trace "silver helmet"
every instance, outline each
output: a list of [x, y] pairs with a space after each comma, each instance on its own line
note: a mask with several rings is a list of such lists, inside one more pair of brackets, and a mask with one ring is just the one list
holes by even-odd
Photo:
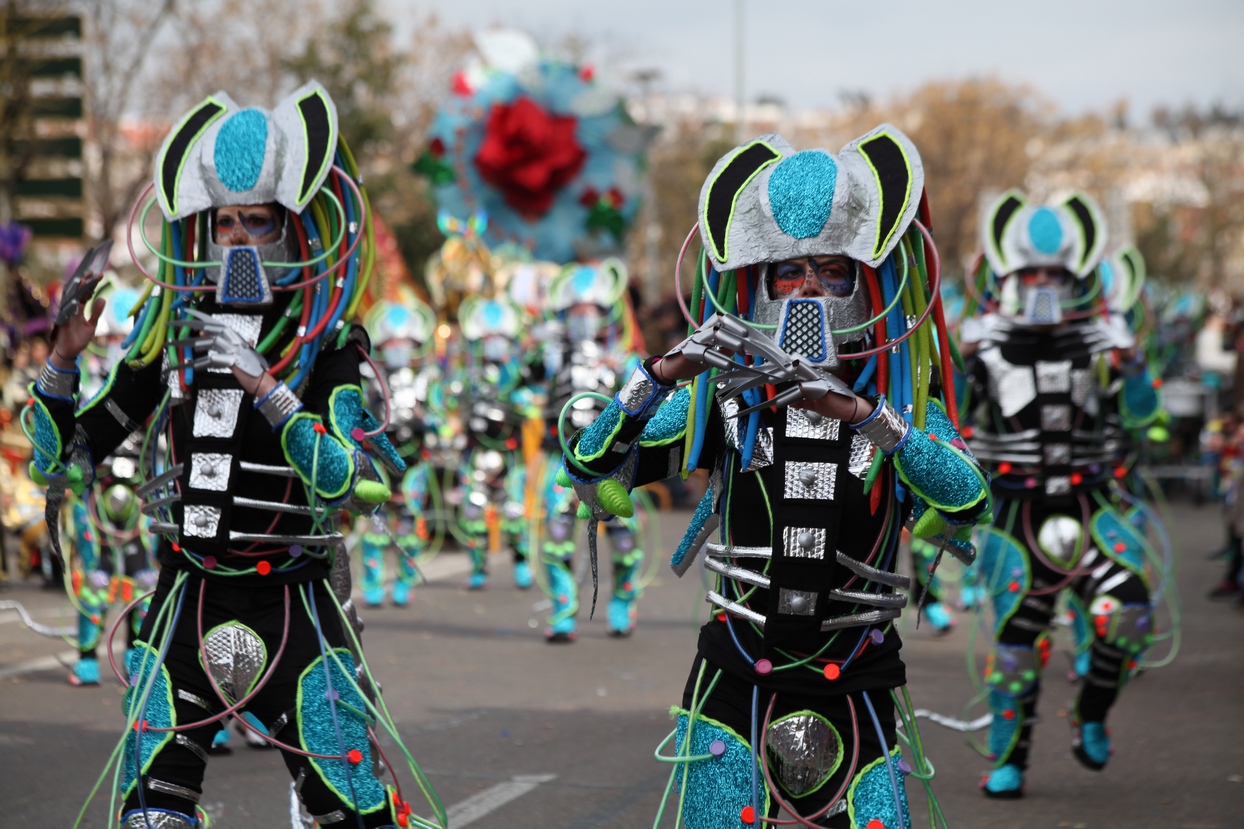
[[[1095, 201], [1081, 192], [1049, 204], [1032, 204], [1020, 190], [1009, 190], [988, 207], [981, 223], [984, 254], [993, 273], [998, 276], [999, 312], [1021, 325], [1038, 326], [1058, 325], [1063, 321], [1063, 309], [1072, 303], [1077, 292], [1076, 283], [1086, 278], [1099, 264], [1106, 242], [1105, 222]], [[1060, 274], [1062, 278], [1028, 281], [1024, 275], [1038, 270]]]
[[[718, 161], [702, 187], [698, 210], [701, 239], [710, 260], [719, 272], [758, 265], [760, 274], [752, 320], [771, 329], [779, 347], [827, 370], [835, 368], [843, 345], [868, 338], [865, 330], [847, 331], [867, 322], [872, 311], [862, 266], [879, 267], [894, 251], [919, 210], [924, 184], [922, 163], [913, 143], [897, 128], [884, 123], [834, 153], [821, 149], [797, 152], [783, 137], [773, 132], [740, 145]], [[825, 296], [775, 296], [773, 285], [774, 268], [789, 260], [847, 257], [855, 266], [850, 292], [827, 291]]]

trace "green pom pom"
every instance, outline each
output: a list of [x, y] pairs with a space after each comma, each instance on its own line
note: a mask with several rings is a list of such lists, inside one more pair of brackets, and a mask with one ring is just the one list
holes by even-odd
[[68, 468], [67, 477], [67, 484], [69, 489], [79, 496], [82, 496], [86, 487], [85, 475], [81, 467], [76, 466], [72, 466]]
[[390, 500], [392, 493], [390, 489], [380, 482], [366, 479], [359, 481], [354, 490], [354, 494], [357, 499], [370, 504], [379, 504], [386, 503]]
[[555, 476], [555, 483], [562, 487], [572, 487], [572, 481], [564, 466], [559, 466]]
[[942, 532], [946, 527], [946, 523], [940, 514], [934, 509], [930, 508], [921, 516], [912, 529], [912, 535], [916, 538], [927, 538], [932, 537]]
[[1162, 426], [1155, 425], [1149, 429], [1147, 435], [1149, 440], [1156, 443], [1164, 443], [1170, 440], [1170, 434], [1168, 429]]
[[581, 519], [587, 519], [591, 517], [591, 510], [585, 502], [580, 502], [576, 511], [576, 516]]
[[29, 465], [29, 476], [32, 482], [40, 486], [45, 486], [49, 483], [46, 478], [38, 467], [35, 462], [32, 461]]
[[627, 492], [616, 480], [608, 479], [601, 482], [598, 487], [597, 496], [602, 506], [613, 515], [624, 518], [631, 518], [634, 514], [634, 506]]

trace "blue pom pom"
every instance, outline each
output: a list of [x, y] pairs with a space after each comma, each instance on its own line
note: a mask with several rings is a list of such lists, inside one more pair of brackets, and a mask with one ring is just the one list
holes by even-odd
[[1030, 217], [1028, 225], [1028, 232], [1034, 246], [1038, 251], [1044, 254], [1052, 254], [1057, 252], [1062, 244], [1063, 238], [1063, 230], [1056, 214], [1049, 207], [1039, 207]]
[[262, 112], [252, 108], [236, 113], [223, 124], [217, 135], [214, 148], [214, 161], [219, 180], [231, 191], [240, 192], [252, 189], [256, 184], [262, 171], [265, 158], [268, 129], [266, 118]]
[[833, 157], [822, 151], [804, 151], [785, 159], [775, 167], [767, 185], [771, 210], [775, 220], [782, 231], [793, 237], [802, 239], [815, 237], [822, 231], [831, 213], [837, 174], [837, 164]]

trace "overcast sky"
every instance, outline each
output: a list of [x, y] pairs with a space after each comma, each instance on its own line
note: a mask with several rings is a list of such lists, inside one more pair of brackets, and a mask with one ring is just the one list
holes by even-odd
[[[926, 80], [989, 74], [1035, 86], [1068, 113], [1104, 108], [1126, 97], [1134, 117], [1145, 117], [1155, 105], [1218, 102], [1244, 109], [1244, 0], [855, 0], [745, 0], [745, 75], [748, 100], [762, 94], [779, 96], [794, 108], [837, 107], [842, 92], [864, 91], [877, 98], [906, 90]], [[524, 28], [546, 43], [575, 33], [591, 43], [602, 69], [656, 68], [662, 72], [661, 89], [733, 96], [733, 0], [379, 0], [400, 21], [411, 11], [435, 11], [449, 26], [475, 28], [498, 24]]]

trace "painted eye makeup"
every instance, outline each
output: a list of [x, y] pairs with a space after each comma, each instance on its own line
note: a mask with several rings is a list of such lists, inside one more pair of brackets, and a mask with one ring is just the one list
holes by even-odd
[[[273, 231], [276, 227], [276, 217], [260, 214], [241, 214], [241, 227], [252, 237], [261, 237]], [[216, 227], [219, 232], [231, 233], [238, 225], [238, 217], [231, 215], [223, 215], [216, 218]]]

